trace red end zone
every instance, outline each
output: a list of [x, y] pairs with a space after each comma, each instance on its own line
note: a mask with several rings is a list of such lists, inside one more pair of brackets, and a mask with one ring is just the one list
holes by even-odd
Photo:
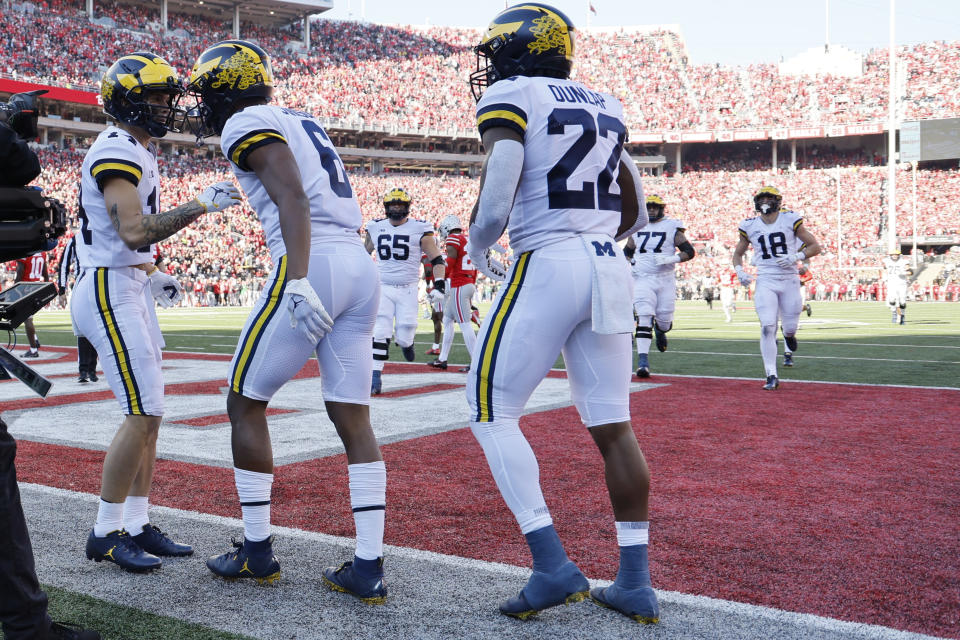
[[[760, 391], [756, 381], [662, 378], [669, 386], [632, 394], [634, 425], [653, 473], [651, 548], [652, 570], [656, 587], [938, 635], [957, 635], [960, 629], [960, 439], [954, 418], [960, 405], [960, 391], [788, 383], [776, 393]], [[499, 496], [480, 449], [467, 429], [383, 446], [389, 477], [387, 543], [524, 566], [529, 560], [523, 538]], [[570, 556], [592, 577], [613, 579], [616, 569], [616, 544], [600, 458], [573, 408], [528, 415], [521, 423], [537, 454], [546, 497]], [[344, 455], [278, 468], [273, 508], [274, 523], [345, 536], [353, 536]], [[239, 517], [231, 470], [159, 460], [153, 499], [158, 504]], [[22, 441], [19, 459], [20, 480], [96, 493], [103, 453]]]

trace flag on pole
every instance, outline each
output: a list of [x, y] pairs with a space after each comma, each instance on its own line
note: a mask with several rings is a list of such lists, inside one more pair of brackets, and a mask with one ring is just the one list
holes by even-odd
[[588, 1], [589, 10], [595, 15], [598, 13], [592, 4], [593, 3]]

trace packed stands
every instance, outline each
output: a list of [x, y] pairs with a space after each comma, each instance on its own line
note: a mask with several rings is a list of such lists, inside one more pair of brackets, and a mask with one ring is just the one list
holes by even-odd
[[[870, 122], [886, 118], [887, 52], [875, 49], [865, 57], [863, 75], [855, 77], [781, 75], [774, 64], [758, 64], [740, 67], [690, 64], [680, 35], [663, 29], [633, 29], [580, 33], [574, 76], [595, 88], [612, 93], [623, 101], [631, 131], [698, 130]], [[279, 78], [278, 97], [283, 103], [360, 126], [398, 127], [406, 130], [439, 129], [472, 129], [472, 102], [466, 80], [476, 61], [469, 47], [477, 41], [479, 31], [441, 27], [398, 27], [319, 19], [311, 27], [311, 49], [303, 51], [300, 27], [272, 28], [242, 23], [243, 37], [257, 41], [273, 54], [276, 74]], [[171, 12], [167, 23], [173, 34], [162, 38], [156, 5], [118, 5], [98, 1], [96, 22], [87, 17], [79, 0], [45, 0], [6, 4], [0, 10], [0, 42], [8, 53], [0, 63], [0, 75], [92, 90], [107, 63], [127, 52], [147, 48], [161, 53], [185, 74], [201, 49], [230, 35], [232, 23]], [[904, 118], [936, 118], [960, 116], [960, 42], [932, 42], [898, 49], [907, 73], [902, 90]]]

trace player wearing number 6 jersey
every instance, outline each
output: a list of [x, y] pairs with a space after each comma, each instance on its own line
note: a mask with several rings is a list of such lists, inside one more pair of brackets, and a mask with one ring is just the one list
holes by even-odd
[[626, 258], [632, 258], [634, 281], [633, 303], [637, 322], [635, 336], [638, 358], [636, 376], [643, 378], [650, 376], [648, 356], [654, 331], [658, 350], [662, 352], [667, 348], [666, 334], [672, 327], [676, 301], [676, 287], [675, 264], [693, 259], [695, 251], [684, 235], [685, 229], [681, 221], [664, 218], [665, 203], [659, 196], [651, 195], [646, 198], [646, 207], [650, 222], [645, 228], [631, 236], [624, 248]]
[[349, 593], [371, 603], [385, 602], [382, 565], [386, 472], [369, 420], [370, 345], [379, 292], [375, 270], [358, 236], [362, 215], [338, 153], [318, 121], [309, 114], [268, 104], [272, 96], [273, 76], [268, 55], [254, 43], [232, 40], [215, 44], [200, 55], [193, 68], [187, 90], [198, 99], [199, 136], [220, 134], [223, 152], [261, 221], [275, 267], [245, 325], [231, 364], [227, 408], [231, 423], [235, 481], [243, 515], [244, 540], [228, 552], [208, 559], [207, 567], [218, 576], [274, 581], [281, 570], [271, 548], [270, 509], [273, 463], [266, 411], [270, 398], [316, 354], [326, 410], [345, 446], [357, 538], [355, 560], [322, 571], [322, 580], [332, 589]]
[[753, 279], [743, 268], [743, 256], [751, 244], [755, 253], [753, 262], [757, 267], [757, 281], [754, 297], [755, 308], [761, 324], [761, 352], [766, 378], [763, 390], [776, 390], [779, 385], [776, 362], [777, 351], [776, 336], [778, 318], [780, 319], [786, 349], [793, 354], [797, 349], [796, 333], [802, 306], [797, 263], [820, 253], [821, 247], [815, 238], [803, 225], [803, 219], [795, 211], [781, 211], [782, 195], [776, 187], [764, 186], [754, 195], [754, 207], [760, 215], [743, 221], [739, 228], [739, 240], [733, 255], [732, 263], [742, 284], [747, 287]]
[[[496, 15], [476, 49], [478, 69], [471, 77], [478, 126], [487, 155], [482, 172], [480, 194], [471, 219], [467, 254], [481, 273], [492, 265], [488, 251], [508, 226], [514, 262], [480, 330], [473, 354], [467, 389], [472, 430], [482, 448], [498, 488], [526, 538], [533, 558], [533, 573], [521, 593], [499, 605], [502, 614], [525, 619], [549, 607], [589, 597], [640, 622], [657, 622], [659, 612], [647, 565], [649, 472], [631, 427], [629, 406], [630, 338], [633, 327], [629, 267], [618, 244], [647, 223], [639, 172], [624, 148], [626, 134], [620, 101], [568, 79], [574, 59], [573, 27], [568, 18], [554, 8], [537, 3], [520, 3]], [[620, 552], [620, 569], [613, 586], [591, 590], [585, 577], [567, 556], [555, 529], [540, 486], [537, 459], [517, 423], [530, 394], [546, 376], [562, 352], [574, 404], [603, 457]]]
[[436, 304], [442, 302], [445, 291], [445, 275], [444, 260], [436, 243], [432, 224], [409, 217], [412, 198], [403, 188], [394, 188], [383, 197], [386, 218], [373, 221], [367, 226], [364, 244], [367, 251], [376, 254], [381, 286], [380, 298], [373, 338], [371, 394], [380, 394], [382, 389], [382, 371], [389, 354], [389, 343], [394, 334], [406, 361], [413, 361], [415, 357], [413, 345], [417, 326], [418, 296], [418, 284], [420, 276], [420, 256], [424, 253], [433, 267], [433, 288], [428, 295]]

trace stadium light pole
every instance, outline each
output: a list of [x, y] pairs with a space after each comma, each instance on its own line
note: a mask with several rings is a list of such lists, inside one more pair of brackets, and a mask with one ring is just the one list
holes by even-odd
[[896, 216], [896, 105], [895, 95], [896, 87], [895, 18], [895, 0], [890, 0], [889, 7], [889, 54], [888, 67], [889, 83], [888, 106], [888, 178], [887, 182], [888, 218], [888, 253], [892, 253], [898, 248]]

